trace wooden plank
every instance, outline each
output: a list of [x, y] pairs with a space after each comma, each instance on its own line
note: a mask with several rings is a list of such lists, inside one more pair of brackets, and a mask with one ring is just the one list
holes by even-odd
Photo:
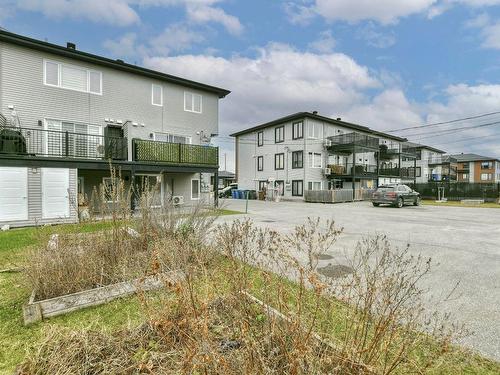
[[184, 276], [181, 271], [171, 271], [171, 272], [160, 274], [92, 289], [39, 301], [33, 301], [33, 297], [23, 308], [24, 324], [30, 324], [43, 319], [64, 314], [87, 307], [100, 305], [111, 301], [117, 298], [123, 297], [141, 291], [149, 291], [159, 289], [168, 284], [174, 284], [183, 280]]

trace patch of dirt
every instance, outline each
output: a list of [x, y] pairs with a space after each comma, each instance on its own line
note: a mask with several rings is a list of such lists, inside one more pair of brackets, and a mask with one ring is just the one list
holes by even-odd
[[337, 278], [344, 277], [354, 272], [354, 269], [351, 267], [339, 264], [334, 265], [332, 264], [328, 264], [328, 265], [324, 267], [318, 268], [318, 273], [330, 278]]

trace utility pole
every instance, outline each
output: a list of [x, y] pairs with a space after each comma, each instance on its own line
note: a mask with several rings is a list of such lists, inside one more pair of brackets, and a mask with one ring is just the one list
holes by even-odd
[[227, 160], [226, 158], [227, 154], [225, 152], [224, 155], [224, 171], [227, 171], [227, 163], [226, 165]]

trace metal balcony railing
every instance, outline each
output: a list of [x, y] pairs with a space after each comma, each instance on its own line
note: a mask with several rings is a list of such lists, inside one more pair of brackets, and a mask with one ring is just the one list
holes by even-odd
[[171, 164], [194, 165], [212, 166], [217, 168], [218, 164], [218, 147], [165, 142], [137, 139], [133, 139], [133, 160], [140, 162], [151, 162]]
[[55, 157], [74, 158], [98, 160], [127, 160], [127, 138], [121, 138], [64, 131], [50, 130], [35, 128], [25, 128], [4, 126], [0, 128], [0, 156], [11, 155], [17, 155], [21, 157]]
[[333, 151], [337, 149], [345, 149], [358, 147], [359, 148], [367, 148], [377, 150], [379, 147], [379, 139], [375, 137], [370, 136], [358, 133], [354, 132], [335, 136], [327, 137], [329, 146]]
[[378, 172], [380, 176], [395, 176], [399, 177], [401, 172], [401, 169], [398, 167], [392, 167], [390, 168], [380, 168]]
[[377, 166], [375, 165], [358, 164], [354, 165], [352, 163], [348, 163], [344, 165], [328, 165], [328, 168], [330, 168], [332, 176], [349, 176], [355, 174], [355, 176], [372, 176], [377, 174]]

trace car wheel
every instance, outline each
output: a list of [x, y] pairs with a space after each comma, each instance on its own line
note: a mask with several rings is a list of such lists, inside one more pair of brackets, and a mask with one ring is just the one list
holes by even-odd
[[403, 198], [399, 197], [397, 201], [396, 206], [397, 208], [401, 208], [405, 205], [404, 204]]
[[419, 206], [421, 203], [421, 199], [422, 198], [418, 197], [415, 199], [414, 206]]
[[377, 207], [381, 204], [378, 203], [372, 202], [372, 203], [374, 207]]

